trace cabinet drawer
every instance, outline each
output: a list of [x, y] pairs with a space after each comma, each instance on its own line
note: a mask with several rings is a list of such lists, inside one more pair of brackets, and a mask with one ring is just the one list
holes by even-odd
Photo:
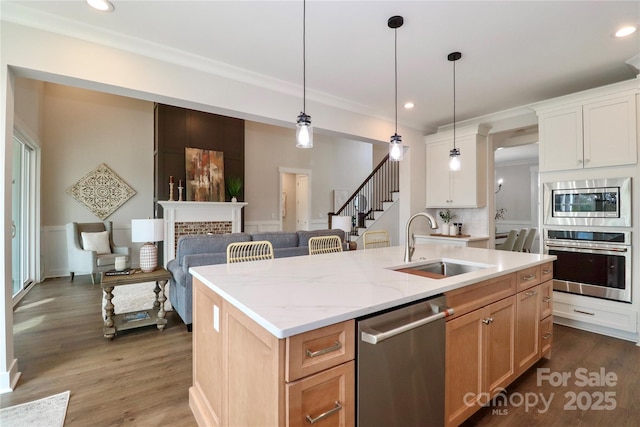
[[516, 284], [516, 273], [513, 273], [492, 279], [451, 291], [445, 293], [447, 306], [454, 308], [454, 314], [446, 319], [449, 320], [460, 316], [504, 298], [508, 297], [515, 294]]
[[351, 361], [292, 383], [286, 386], [287, 422], [287, 427], [306, 426], [320, 422], [318, 425], [327, 426], [355, 426], [355, 362]]
[[517, 291], [519, 292], [527, 289], [540, 283], [541, 281], [540, 274], [541, 276], [541, 266], [537, 265], [539, 266], [532, 267], [518, 271], [517, 273]]
[[553, 264], [554, 263], [551, 262], [543, 264], [540, 267], [540, 283], [545, 282], [552, 279], [553, 277]]
[[637, 329], [636, 323], [637, 313], [627, 309], [606, 307], [597, 304], [589, 305], [573, 304], [555, 299], [553, 307], [553, 315], [559, 317], [594, 324], [598, 326], [616, 329], [635, 333]]
[[548, 359], [550, 356], [553, 338], [553, 316], [549, 316], [541, 320], [540, 324], [539, 335], [539, 345], [541, 356]]
[[355, 350], [355, 321], [351, 320], [292, 336], [286, 339], [286, 370], [285, 381], [290, 382], [354, 359]]
[[540, 320], [545, 318], [553, 313], [553, 280], [548, 280], [540, 285]]

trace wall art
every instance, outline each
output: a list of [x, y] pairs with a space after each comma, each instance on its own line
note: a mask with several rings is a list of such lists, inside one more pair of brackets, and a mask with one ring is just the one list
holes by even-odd
[[186, 174], [186, 201], [202, 201], [225, 202], [224, 162], [223, 152], [186, 147], [185, 150]]
[[65, 191], [72, 197], [103, 221], [127, 201], [137, 193], [108, 167], [103, 163], [79, 180]]

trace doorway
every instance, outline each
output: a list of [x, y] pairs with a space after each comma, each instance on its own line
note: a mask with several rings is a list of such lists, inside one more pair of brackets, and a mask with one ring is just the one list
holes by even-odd
[[[511, 229], [539, 228], [538, 155], [538, 141], [537, 125], [525, 128], [499, 133], [493, 136], [494, 162], [494, 191], [496, 243], [501, 243], [500, 237], [504, 237]], [[538, 252], [538, 238], [532, 248], [532, 252]]]
[[280, 194], [279, 198], [280, 214], [280, 230], [291, 232], [298, 230], [310, 230], [311, 194], [311, 170], [297, 169], [279, 167], [280, 183]]

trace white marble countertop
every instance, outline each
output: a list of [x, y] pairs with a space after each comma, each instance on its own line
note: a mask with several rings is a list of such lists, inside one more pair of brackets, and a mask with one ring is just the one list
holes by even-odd
[[439, 240], [444, 240], [442, 241], [450, 240], [463, 241], [467, 242], [476, 241], [481, 241], [488, 240], [490, 236], [473, 236], [473, 235], [465, 237], [448, 236], [440, 234], [430, 234], [428, 235], [414, 235], [415, 238], [421, 238]]
[[[194, 267], [189, 271], [215, 292], [253, 319], [277, 338], [284, 338], [421, 299], [497, 276], [554, 260], [554, 256], [482, 249], [435, 244], [418, 244], [410, 264], [403, 263], [404, 248], [399, 246], [310, 256], [301, 256], [262, 261]], [[441, 279], [432, 279], [392, 270], [442, 259], [457, 260], [474, 264], [489, 265], [486, 269]]]

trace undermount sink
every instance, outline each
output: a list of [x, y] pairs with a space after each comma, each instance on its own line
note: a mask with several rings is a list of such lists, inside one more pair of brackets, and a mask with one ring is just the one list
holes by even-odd
[[449, 260], [439, 260], [437, 261], [432, 261], [422, 264], [418, 264], [406, 267], [394, 268], [395, 271], [427, 277], [439, 279], [458, 275], [485, 269], [491, 267], [490, 265], [465, 263]]

